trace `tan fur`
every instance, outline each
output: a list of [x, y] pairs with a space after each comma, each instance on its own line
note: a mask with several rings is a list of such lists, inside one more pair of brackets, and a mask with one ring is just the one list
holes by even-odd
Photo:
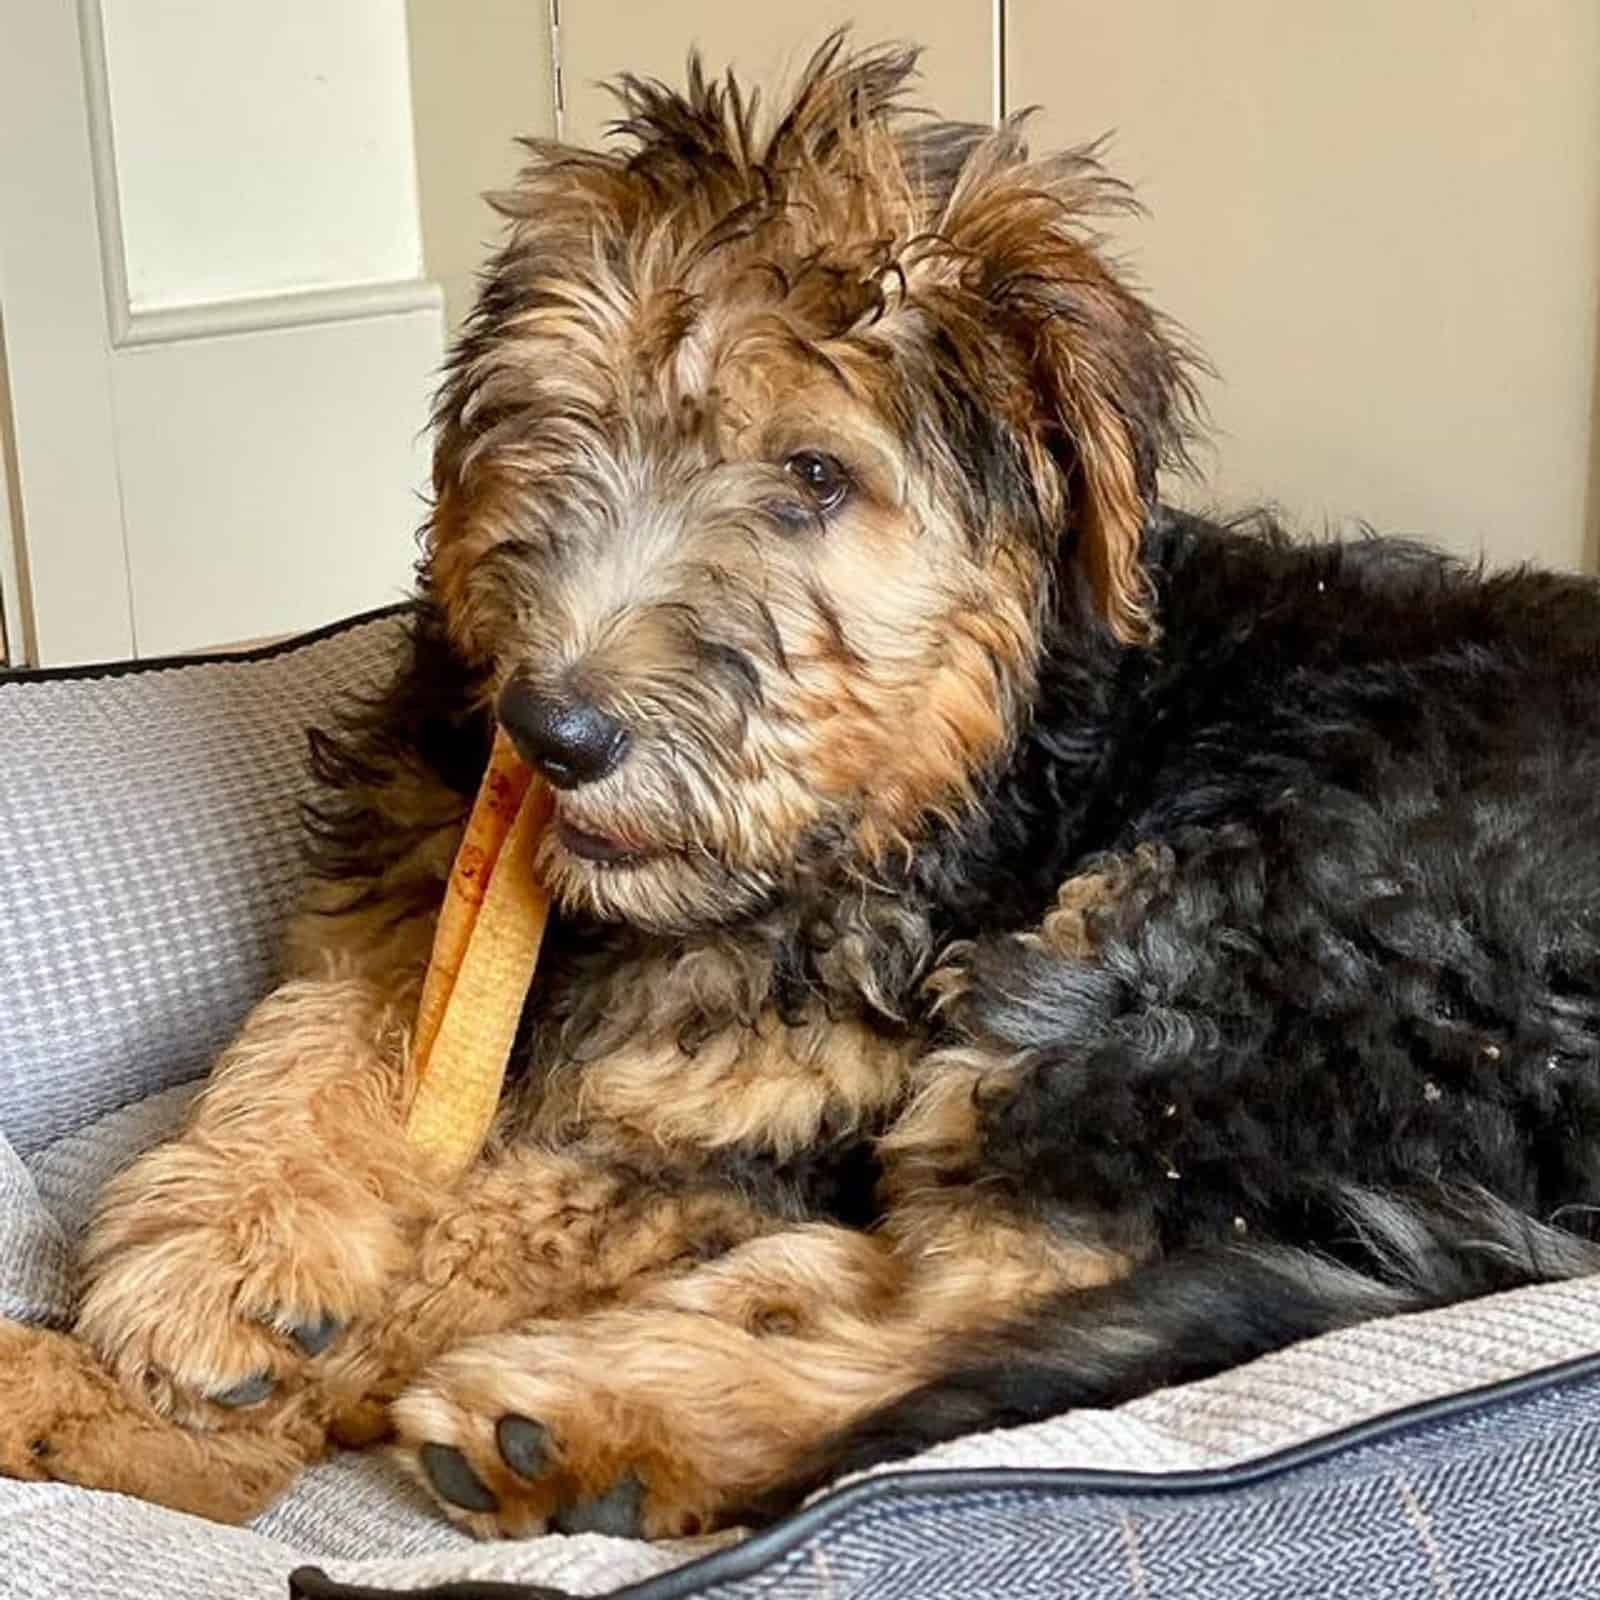
[[77, 1328], [132, 1389], [196, 1425], [215, 1425], [218, 1414], [199, 1397], [257, 1371], [286, 1372], [292, 1356], [271, 1324], [328, 1310], [343, 1320], [374, 1314], [407, 1249], [406, 1229], [425, 1206], [401, 1132], [405, 1039], [419, 975], [407, 971], [389, 991], [370, 979], [334, 977], [293, 981], [260, 1005], [216, 1067], [181, 1136], [141, 1157], [102, 1192], [83, 1259], [87, 1285]]
[[0, 1411], [0, 1474], [24, 1480], [65, 1483], [130, 1495], [223, 1522], [243, 1521], [263, 1510], [321, 1448], [320, 1434], [307, 1437], [292, 1428], [230, 1436], [193, 1433], [152, 1409], [117, 1383], [80, 1342], [51, 1331], [0, 1323], [0, 1372], [4, 1373], [6, 1404]]
[[[554, 1508], [602, 1494], [631, 1471], [644, 1487], [642, 1530], [655, 1538], [702, 1532], [786, 1477], [808, 1444], [900, 1396], [929, 1374], [940, 1342], [1000, 1320], [1050, 1291], [1107, 1282], [1128, 1267], [1114, 1252], [1064, 1246], [1042, 1233], [969, 1213], [929, 1212], [881, 1239], [818, 1226], [769, 1236], [612, 1311], [464, 1344], [431, 1368], [395, 1407], [403, 1463], [426, 1441], [445, 1442], [461, 1450], [500, 1503], [496, 1513], [452, 1511], [454, 1520], [482, 1535], [542, 1532]], [[510, 1471], [497, 1448], [494, 1425], [506, 1414], [538, 1419], [551, 1436], [549, 1469], [531, 1482]]]
[[[90, 1285], [79, 1328], [130, 1386], [138, 1427], [165, 1438], [163, 1413], [201, 1430], [148, 1467], [151, 1497], [208, 1514], [244, 1513], [333, 1437], [363, 1443], [388, 1431], [382, 1405], [403, 1393], [396, 1414], [412, 1440], [484, 1436], [484, 1417], [465, 1422], [467, 1400], [495, 1382], [492, 1416], [538, 1402], [541, 1419], [599, 1453], [529, 1499], [513, 1497], [495, 1526], [513, 1532], [630, 1448], [656, 1475], [650, 1527], [681, 1530], [713, 1518], [717, 1507], [778, 1477], [810, 1438], [913, 1386], [938, 1343], [1060, 1286], [1100, 1282], [1126, 1269], [1127, 1256], [1103, 1245], [1027, 1228], [979, 1194], [950, 1189], [970, 1152], [976, 1096], [1005, 1065], [974, 1052], [929, 1055], [911, 1072], [914, 1048], [852, 1023], [788, 1025], [770, 1015], [682, 1054], [667, 1033], [629, 1037], [622, 1017], [616, 1054], [589, 1062], [569, 1093], [559, 1073], [531, 1108], [507, 1107], [508, 1138], [455, 1195], [421, 1190], [397, 1133], [407, 978], [395, 997], [363, 979], [298, 980], [262, 1006], [215, 1074], [183, 1137], [143, 1158], [106, 1191], [87, 1261]], [[730, 1190], [653, 1178], [661, 1154], [756, 1138], [781, 1154], [803, 1149], [824, 1118], [886, 1111], [921, 1084], [882, 1146], [892, 1216], [879, 1239], [822, 1228], [781, 1231]], [[342, 1343], [307, 1367], [271, 1321], [322, 1304], [354, 1324]], [[229, 1414], [202, 1396], [256, 1370], [278, 1375], [281, 1388], [261, 1407]], [[672, 981], [705, 998], [708, 970], [663, 969], [635, 1002], [673, 1021]], [[1116, 874], [1066, 887], [1043, 937], [1057, 938]], [[255, 1452], [269, 1464], [219, 1500], [214, 1475]], [[81, 1357], [31, 1406], [50, 1411], [84, 1383]], [[738, 1414], [707, 1426], [706, 1395], [735, 1387]], [[538, 1359], [540, 1377], [513, 1380], [500, 1364], [511, 1352]], [[501, 1332], [531, 1320], [578, 1315], [580, 1322], [527, 1336]], [[71, 1446], [73, 1481], [96, 1482], [96, 1457]], [[455, 1345], [463, 1348], [408, 1390], [414, 1374]]]
[[387, 1303], [322, 1361], [316, 1379], [318, 1411], [344, 1442], [367, 1443], [389, 1431], [381, 1411], [431, 1359], [464, 1339], [538, 1319], [577, 1312], [635, 1292], [654, 1276], [681, 1272], [776, 1225], [729, 1189], [659, 1181], [648, 1166], [628, 1164], [625, 1145], [614, 1143], [557, 1152], [538, 1146], [496, 1152], [456, 1193], [441, 1197]]
[[1127, 855], [1105, 857], [1095, 869], [1078, 875], [1061, 884], [1054, 908], [1044, 918], [1036, 934], [1022, 934], [1024, 942], [1034, 942], [1054, 954], [1068, 959], [1087, 960], [1099, 953], [1109, 926], [1125, 927], [1137, 919], [1150, 897], [1172, 873], [1171, 851], [1143, 843]]
[[534, 1127], [555, 1133], [572, 1124], [612, 1123], [666, 1150], [705, 1151], [754, 1142], [787, 1157], [815, 1144], [824, 1127], [868, 1126], [896, 1103], [902, 1094], [911, 1046], [856, 1021], [816, 1019], [793, 1024], [770, 1012], [709, 1038], [687, 1056], [676, 1039], [674, 1009], [668, 1002], [659, 1009], [660, 1022], [585, 1065], [582, 1073], [554, 1079], [535, 1116]]
[[[510, 1345], [477, 1342], [534, 1320], [579, 1315], [573, 1336], [541, 1331], [539, 1396], [496, 1392], [496, 1413], [558, 1393], [558, 1373], [585, 1350], [605, 1351], [614, 1402], [591, 1410], [576, 1394], [549, 1400], [548, 1426], [581, 1411], [607, 1443], [593, 1474], [647, 1424], [618, 1418], [642, 1402], [630, 1373], [654, 1396], [656, 1452], [704, 1401], [703, 1384], [739, 1381], [740, 1413], [716, 1452], [702, 1457], [703, 1416], [675, 1450], [652, 1528], [687, 1528], [790, 1465], [805, 1441], [914, 1385], [939, 1340], [1058, 1287], [1104, 1281], [1125, 1269], [1128, 1257], [1099, 1243], [1029, 1229], [979, 1194], [950, 1188], [970, 1155], [976, 1100], [986, 1080], [1008, 1068], [976, 1051], [929, 1055], [912, 1071], [915, 1048], [852, 1023], [787, 1025], [771, 1015], [682, 1054], [666, 1034], [628, 1038], [629, 1015], [619, 1019], [617, 1055], [589, 1061], [572, 1097], [559, 1073], [532, 1107], [507, 1106], [507, 1138], [455, 1195], [422, 1191], [397, 1136], [402, 1033], [394, 1007], [365, 979], [292, 983], [262, 1007], [219, 1068], [182, 1138], [144, 1157], [107, 1191], [92, 1241], [81, 1335], [101, 1348], [135, 1396], [138, 1427], [160, 1433], [165, 1413], [195, 1428], [150, 1492], [165, 1503], [221, 1515], [215, 1472], [258, 1449], [277, 1485], [333, 1438], [365, 1444], [389, 1431], [383, 1407], [397, 1396], [414, 1444], [441, 1415], [440, 1384], [482, 1388]], [[824, 1118], [884, 1111], [915, 1093], [882, 1145], [891, 1222], [879, 1239], [820, 1228], [784, 1231], [727, 1189], [666, 1178], [662, 1153], [693, 1152], [752, 1137], [782, 1154], [803, 1149]], [[305, 1365], [270, 1320], [323, 1303], [353, 1324], [331, 1352]], [[264, 1405], [231, 1414], [201, 1397], [255, 1370], [275, 1373], [281, 1387]], [[708, 971], [664, 969], [635, 996], [641, 1012], [673, 1020], [672, 981], [705, 999]], [[1117, 874], [1066, 886], [1044, 936], [1056, 937]], [[681, 1371], [705, 1374], [674, 1391], [645, 1351], [683, 1350]], [[533, 1515], [524, 1496], [496, 1524], [511, 1530]], [[415, 1374], [457, 1344], [464, 1350], [408, 1390]], [[94, 1458], [75, 1454], [74, 1481], [95, 1482]], [[62, 1374], [51, 1409], [85, 1380]]]
[[905, 1203], [970, 1173], [977, 1154], [980, 1100], [987, 1087], [1010, 1076], [1011, 1063], [975, 1048], [953, 1048], [931, 1053], [919, 1063], [913, 1077], [911, 1101], [878, 1145], [887, 1163], [883, 1189], [893, 1205]]

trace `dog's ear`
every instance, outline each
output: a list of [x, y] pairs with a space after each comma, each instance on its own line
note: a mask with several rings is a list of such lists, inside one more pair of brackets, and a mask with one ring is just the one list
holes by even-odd
[[1196, 363], [1178, 335], [1120, 278], [1088, 218], [1136, 208], [1127, 190], [1103, 173], [1091, 149], [1028, 162], [1015, 126], [1002, 129], [968, 163], [950, 196], [940, 231], [957, 253], [965, 288], [981, 295], [990, 315], [1007, 336], [1011, 363], [1025, 368], [1031, 417], [1024, 443], [1042, 512], [1065, 528], [1105, 624], [1120, 641], [1143, 642], [1153, 632], [1148, 587], [1140, 563], [1141, 533], [1156, 499], [1161, 466], [1184, 460], [1196, 403], [1191, 373]]

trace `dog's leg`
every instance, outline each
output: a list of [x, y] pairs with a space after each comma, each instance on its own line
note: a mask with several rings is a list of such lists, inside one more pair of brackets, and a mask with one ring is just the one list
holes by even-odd
[[[325, 1301], [344, 1322], [323, 1342], [300, 1335], [262, 1316], [246, 1318], [214, 1298], [186, 1342], [144, 1318], [155, 1351], [174, 1361], [205, 1338], [223, 1352], [243, 1344], [261, 1377], [243, 1402], [176, 1389], [168, 1368], [137, 1368], [145, 1392], [117, 1386], [84, 1344], [28, 1330], [28, 1367], [7, 1361], [1, 1386], [18, 1440], [0, 1450], [0, 1471], [123, 1490], [180, 1509], [229, 1520], [255, 1513], [330, 1443], [369, 1445], [389, 1432], [387, 1404], [425, 1363], [462, 1339], [626, 1295], [660, 1274], [684, 1269], [778, 1225], [725, 1186], [697, 1188], [592, 1155], [521, 1148], [493, 1157], [449, 1193], [415, 1192], [371, 1213], [384, 1230], [384, 1258], [392, 1269], [379, 1302]], [[207, 1239], [207, 1218], [197, 1200], [187, 1234], [164, 1235], [186, 1281], [208, 1290], [217, 1280], [230, 1233]], [[284, 1262], [303, 1261], [296, 1283], [309, 1283], [296, 1234], [274, 1240], [253, 1281], [277, 1288]], [[285, 1226], [305, 1227], [299, 1205], [317, 1195], [279, 1199]], [[123, 1458], [137, 1447], [137, 1470]]]
[[408, 1256], [409, 1233], [431, 1202], [404, 1145], [400, 1123], [404, 1041], [413, 987], [358, 976], [292, 981], [262, 1003], [218, 1063], [182, 1134], [139, 1158], [104, 1190], [84, 1253], [86, 1284], [77, 1330], [129, 1389], [181, 1421], [207, 1428], [254, 1407], [318, 1356], [345, 1324], [378, 1312], [387, 1282]]
[[464, 813], [463, 798], [405, 768], [346, 798], [360, 823], [361, 856], [346, 858], [337, 877], [319, 879], [289, 941], [289, 980], [258, 1006], [218, 1062], [179, 1135], [141, 1156], [103, 1190], [86, 1243], [78, 1333], [133, 1397], [196, 1430], [242, 1429], [308, 1446], [317, 1409], [307, 1386], [345, 1325], [375, 1318], [437, 1200], [402, 1137], [407, 1045], [439, 900]]
[[274, 1432], [197, 1433], [173, 1422], [118, 1385], [83, 1343], [60, 1333], [0, 1323], [0, 1363], [5, 1401], [0, 1408], [0, 1474], [23, 1480], [61, 1482], [127, 1494], [220, 1521], [242, 1521], [262, 1510], [291, 1480], [317, 1443], [287, 1423]]
[[328, 1355], [318, 1376], [339, 1442], [364, 1445], [384, 1436], [391, 1426], [386, 1405], [433, 1359], [466, 1339], [518, 1326], [532, 1319], [571, 1315], [633, 1295], [668, 1274], [680, 1274], [782, 1224], [724, 1184], [699, 1186], [585, 1149], [559, 1152], [526, 1145], [505, 1150], [484, 1163], [439, 1205], [381, 1315], [358, 1327]]
[[938, 1344], [1070, 1284], [1102, 1283], [1126, 1268], [1114, 1252], [1070, 1245], [1040, 1229], [956, 1207], [925, 1215], [897, 1237], [860, 1234], [821, 1224], [758, 1238], [677, 1280], [658, 1283], [618, 1308], [468, 1342], [436, 1362], [394, 1407], [403, 1458], [460, 1524], [480, 1534], [527, 1534], [545, 1528], [665, 1537], [705, 1530], [762, 1503], [823, 1440], [926, 1379]]
[[[973, 1044], [929, 1055], [915, 1068], [912, 1101], [880, 1145], [889, 1218], [876, 1235], [816, 1225], [757, 1238], [677, 1281], [655, 1284], [616, 1308], [467, 1342], [432, 1365], [394, 1406], [403, 1457], [457, 1521], [479, 1533], [525, 1533], [550, 1525], [664, 1536], [688, 1533], [786, 1502], [834, 1468], [839, 1442], [1043, 1304], [1109, 1292], [1144, 1259], [1149, 1236], [1114, 1210], [1037, 1211], [1012, 1184], [995, 1184], [984, 1163], [983, 1106], [1014, 1091], [1017, 1053]], [[1091, 959], [1106, 909], [1138, 906], [1164, 876], [1168, 863], [1152, 853], [1112, 863], [1064, 888], [1059, 904], [1023, 945], [1057, 962]], [[983, 975], [970, 951], [936, 979], [947, 1012], [960, 1019], [982, 1002]]]

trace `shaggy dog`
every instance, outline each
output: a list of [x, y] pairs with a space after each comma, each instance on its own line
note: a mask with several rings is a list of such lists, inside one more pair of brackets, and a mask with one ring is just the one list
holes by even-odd
[[[550, 1528], [668, 1535], [751, 1517], [853, 1467], [973, 1430], [1104, 1405], [1372, 1316], [1439, 1304], [1600, 1265], [1591, 1222], [1600, 1195], [1600, 594], [1578, 578], [1488, 576], [1396, 543], [1294, 545], [1268, 525], [1220, 526], [1163, 508], [1158, 474], [1184, 455], [1190, 362], [1102, 253], [1095, 217], [1127, 203], [1088, 154], [1034, 159], [1014, 122], [994, 131], [906, 113], [903, 52], [847, 55], [835, 40], [771, 118], [695, 68], [685, 95], [627, 80], [624, 146], [610, 154], [536, 145], [438, 404], [433, 504], [408, 655], [387, 693], [315, 738], [314, 885], [293, 937], [292, 975], [251, 1017], [175, 1141], [139, 1159], [105, 1194], [89, 1248], [79, 1334], [118, 1380], [88, 1423], [63, 1377], [31, 1447], [40, 1472], [123, 1485], [221, 1515], [245, 1515], [329, 1442], [384, 1434], [453, 1518], [482, 1534]], [[432, 1183], [398, 1133], [408, 1035], [444, 878], [497, 721], [559, 792], [538, 868], [560, 906], [489, 1152], [458, 1187]]]

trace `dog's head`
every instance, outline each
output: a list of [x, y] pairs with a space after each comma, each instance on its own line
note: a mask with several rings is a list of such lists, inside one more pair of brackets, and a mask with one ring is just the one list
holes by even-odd
[[1018, 130], [937, 123], [902, 110], [911, 52], [844, 53], [836, 39], [816, 56], [788, 105], [768, 121], [732, 82], [708, 83], [693, 63], [686, 95], [625, 79], [623, 148], [603, 155], [538, 144], [517, 189], [496, 201], [511, 223], [441, 394], [426, 578], [462, 653], [486, 673], [501, 721], [561, 792], [542, 870], [565, 902], [648, 927], [683, 928], [736, 917], [818, 866], [866, 875], [966, 804], [1025, 717], [1047, 621], [1065, 607], [1124, 642], [1143, 641], [1152, 626], [1138, 552], [1160, 465], [1181, 447], [1188, 392], [1182, 349], [1107, 263], [1090, 222], [1127, 199], [1084, 152], [1031, 160]]

